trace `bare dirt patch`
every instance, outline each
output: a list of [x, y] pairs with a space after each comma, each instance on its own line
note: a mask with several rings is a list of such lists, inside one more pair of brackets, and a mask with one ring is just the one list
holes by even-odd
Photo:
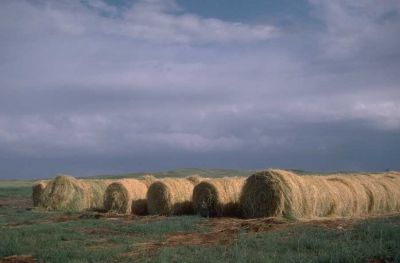
[[[81, 220], [90, 219], [94, 219], [117, 220], [124, 220], [128, 222], [132, 223], [132, 216], [119, 216], [110, 214], [88, 211], [78, 214], [56, 214], [52, 216], [50, 213], [48, 217], [26, 221], [24, 221], [21, 223], [10, 223], [4, 226], [7, 227], [20, 227], [25, 225], [44, 224], [59, 223], [64, 222]], [[44, 211], [37, 208], [33, 208], [39, 211]]]
[[121, 235], [121, 232], [106, 228], [83, 228], [79, 229], [80, 232], [85, 234], [92, 235]]
[[20, 256], [15, 255], [13, 256], [6, 257], [2, 259], [1, 259], [0, 263], [34, 263], [38, 262], [33, 256], [27, 255], [18, 255]]
[[57, 216], [39, 219], [37, 219], [27, 220], [20, 223], [9, 223], [5, 225], [4, 226], [4, 227], [9, 228], [16, 228], [29, 225], [43, 224], [47, 224], [64, 222], [76, 220], [80, 220], [79, 219], [77, 216], [61, 215], [57, 215]]
[[237, 238], [238, 230], [225, 230], [223, 231], [218, 231], [207, 233], [195, 233], [183, 232], [173, 233], [168, 235], [165, 241], [155, 241], [142, 243], [138, 244], [134, 251], [131, 253], [129, 253], [129, 256], [139, 256], [145, 254], [153, 254], [163, 247], [174, 247], [188, 245], [210, 246], [213, 245], [224, 245], [231, 244]]
[[206, 226], [217, 231], [224, 231], [229, 230], [238, 232], [242, 230], [248, 232], [263, 232], [274, 231], [286, 228], [293, 224], [287, 221], [281, 220], [274, 218], [247, 219], [229, 218], [211, 218], [203, 225]]
[[390, 261], [382, 259], [370, 259], [372, 260], [368, 260], [367, 263], [394, 263], [394, 261]]
[[95, 235], [104, 237], [107, 236], [138, 236], [138, 234], [136, 233], [128, 232], [124, 232], [107, 228], [101, 228], [97, 227], [95, 228], [79, 228], [78, 231], [84, 234], [89, 235]]

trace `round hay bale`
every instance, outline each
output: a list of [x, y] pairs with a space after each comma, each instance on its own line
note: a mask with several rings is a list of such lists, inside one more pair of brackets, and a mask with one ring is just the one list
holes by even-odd
[[390, 173], [384, 173], [377, 175], [372, 175], [376, 183], [381, 189], [381, 193], [383, 193], [383, 204], [381, 200], [380, 208], [387, 212], [392, 211], [395, 206], [397, 211], [400, 211], [400, 173], [388, 172]]
[[43, 194], [44, 190], [48, 183], [48, 180], [40, 180], [42, 181], [35, 182], [32, 187], [32, 194], [33, 206], [36, 207], [40, 206], [40, 202], [42, 194]]
[[389, 184], [391, 185], [387, 188], [389, 188], [391, 193], [393, 193], [391, 197], [392, 201], [393, 199], [396, 206], [396, 210], [399, 211], [400, 211], [400, 172], [391, 172], [388, 174], [386, 174], [383, 176], [385, 181]]
[[105, 192], [104, 205], [105, 210], [114, 212], [122, 214], [131, 214], [131, 213], [143, 215], [147, 212], [147, 205], [146, 198], [147, 188], [146, 184], [142, 181], [135, 179], [124, 179], [110, 184], [107, 188]]
[[240, 201], [241, 210], [244, 217], [287, 217], [302, 218], [325, 217], [348, 217], [400, 212], [400, 206], [399, 202], [400, 194], [400, 181], [394, 173], [386, 174], [339, 174], [324, 176], [310, 176], [312, 175], [299, 176], [287, 171], [279, 170], [268, 170], [254, 174], [247, 179], [243, 188], [242, 195]]
[[114, 181], [110, 180], [79, 180], [71, 176], [65, 175], [58, 175], [48, 183], [40, 199], [40, 206], [48, 210], [56, 210], [79, 211], [87, 209], [104, 209], [103, 204], [105, 191], [108, 185]]
[[263, 217], [274, 216], [278, 216], [283, 209], [283, 199], [282, 195], [283, 191], [282, 187], [281, 182], [276, 176], [271, 176], [269, 171], [264, 172], [259, 172], [250, 176], [246, 181], [242, 191], [240, 202], [241, 212], [244, 217], [250, 218]]
[[[318, 180], [316, 181], [310, 176], [301, 176], [301, 182], [303, 186], [303, 189], [300, 189], [298, 194], [301, 194], [301, 204], [297, 204], [298, 207], [300, 205], [302, 209], [300, 213], [302, 215], [306, 214], [325, 213], [330, 213], [334, 206], [334, 204], [329, 195], [325, 192], [321, 192], [321, 189], [325, 189], [329, 187], [324, 180]], [[295, 217], [299, 215], [299, 211], [293, 206], [291, 216]], [[317, 202], [317, 199], [324, 200], [323, 207], [320, 202]], [[309, 181], [314, 181], [312, 185]]]
[[65, 175], [59, 175], [52, 179], [48, 184], [44, 190], [42, 195], [40, 199], [40, 206], [49, 210], [66, 210], [79, 211], [90, 207], [90, 199], [85, 185], [77, 179], [71, 176]]
[[[241, 212], [244, 217], [274, 217], [281, 216], [291, 218], [301, 216], [315, 209], [314, 194], [307, 196], [303, 193], [314, 193], [316, 189], [311, 187], [291, 172], [280, 170], [266, 170], [254, 174], [247, 179], [243, 188], [240, 200]], [[309, 200], [307, 204], [305, 200]]]
[[164, 215], [194, 214], [193, 204], [191, 199], [194, 186], [193, 182], [189, 180], [182, 178], [166, 178], [157, 181], [151, 184], [147, 192], [147, 198], [148, 210], [150, 214]]
[[228, 178], [209, 179], [201, 182], [194, 187], [192, 199], [195, 210], [202, 216], [206, 217], [211, 216], [235, 216], [239, 214], [239, 200], [241, 191], [245, 181], [245, 177], [226, 177]]
[[[349, 216], [360, 215], [359, 207], [364, 203], [365, 205], [366, 195], [362, 191], [361, 187], [357, 188], [355, 182], [349, 179], [349, 175], [345, 176], [335, 176], [328, 178], [321, 178], [326, 179], [327, 183], [326, 187], [320, 189], [320, 192], [324, 191], [330, 198], [334, 204], [332, 208], [329, 212], [325, 213], [321, 209], [321, 212], [317, 214], [320, 216], [335, 216], [344, 217]], [[319, 201], [320, 206], [324, 206], [324, 202]], [[363, 203], [361, 199], [365, 199]]]

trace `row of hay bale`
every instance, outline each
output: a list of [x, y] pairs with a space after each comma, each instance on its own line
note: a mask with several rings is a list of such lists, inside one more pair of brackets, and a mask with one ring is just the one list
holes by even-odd
[[400, 174], [395, 172], [375, 174], [333, 174], [324, 176], [312, 175], [297, 175], [288, 171], [271, 169], [255, 173], [248, 178], [240, 177], [233, 177], [212, 179], [195, 176], [184, 178], [167, 178], [159, 179], [149, 176], [139, 179], [101, 180], [80, 180], [66, 176], [59, 176], [48, 182], [40, 182], [34, 186], [33, 197], [35, 205], [51, 210], [64, 209], [80, 211], [86, 209], [100, 209], [125, 214], [131, 214], [143, 215], [147, 214], [168, 215], [175, 215], [199, 213], [203, 216], [241, 216], [249, 218], [256, 217], [287, 217], [294, 218], [347, 217], [373, 215], [400, 212]]
[[[147, 189], [150, 184], [156, 180], [151, 176], [144, 176], [141, 180], [132, 179], [110, 180], [80, 179], [67, 175], [59, 175], [51, 180], [43, 180], [35, 183], [32, 187], [33, 206], [51, 210], [81, 211], [89, 209], [95, 210], [114, 209], [113, 204], [106, 198], [108, 194], [115, 199], [124, 200], [116, 194], [125, 195], [125, 199], [136, 198], [136, 196], [146, 198]], [[121, 203], [120, 206], [125, 206], [128, 212], [131, 207], [126, 204]], [[129, 189], [128, 193], [117, 190]]]
[[84, 180], [65, 175], [60, 175], [49, 181], [41, 181], [34, 184], [32, 198], [35, 206], [50, 210], [82, 211], [88, 209], [104, 210], [121, 214], [129, 214], [144, 215], [148, 214], [165, 215], [176, 215], [200, 213], [204, 215], [217, 216], [238, 214], [240, 193], [245, 181], [245, 177], [234, 177], [213, 179], [196, 176], [191, 176], [184, 178], [167, 178], [157, 179], [151, 176], [146, 176], [140, 179], [100, 180]]
[[241, 206], [241, 212], [244, 217], [279, 217], [302, 218], [341, 217], [356, 217], [400, 212], [400, 173], [396, 172], [380, 173], [333, 174], [324, 176], [307, 175], [301, 176], [282, 170], [269, 170], [256, 173], [248, 178], [243, 188], [240, 202]]

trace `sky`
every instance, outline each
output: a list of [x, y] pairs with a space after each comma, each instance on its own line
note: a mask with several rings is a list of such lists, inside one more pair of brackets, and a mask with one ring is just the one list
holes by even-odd
[[367, 171], [400, 170], [400, 1], [300, 0], [245, 0], [107, 0], [57, 1], [35, 0], [1, 0], [0, 5], [0, 179], [49, 178], [60, 172], [80, 176], [141, 171], [156, 171], [190, 167], [243, 169], [286, 168], [320, 171]]

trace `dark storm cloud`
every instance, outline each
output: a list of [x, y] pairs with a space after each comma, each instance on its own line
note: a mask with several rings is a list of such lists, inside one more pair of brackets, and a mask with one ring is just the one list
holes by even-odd
[[399, 156], [400, 120], [400, 50], [400, 7], [396, 1], [388, 1], [377, 7], [371, 0], [356, 4], [346, 0], [324, 1], [310, 1], [307, 7], [321, 25], [294, 32], [268, 24], [234, 23], [188, 13], [173, 1], [142, 1], [121, 8], [98, 1], [79, 2], [3, 1], [0, 11], [0, 178], [51, 176], [58, 171], [81, 175], [147, 170], [172, 169], [178, 167], [216, 167], [239, 168], [286, 167], [325, 170], [365, 170], [400, 169], [395, 156]]

